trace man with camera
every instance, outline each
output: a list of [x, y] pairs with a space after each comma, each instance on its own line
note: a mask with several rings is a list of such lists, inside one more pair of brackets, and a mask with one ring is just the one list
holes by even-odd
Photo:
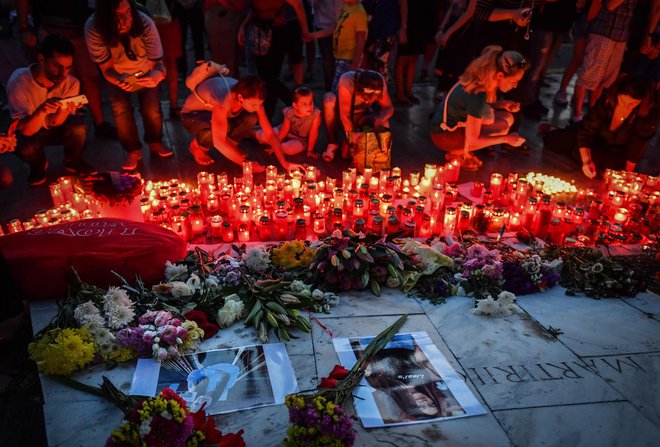
[[45, 38], [39, 48], [38, 63], [16, 70], [9, 79], [7, 89], [10, 112], [13, 120], [18, 120], [17, 131], [18, 140], [17, 155], [31, 167], [28, 182], [32, 186], [42, 185], [46, 180], [47, 161], [44, 151], [45, 146], [62, 144], [64, 148], [66, 170], [75, 173], [87, 173], [91, 171], [84, 163], [81, 158], [85, 147], [86, 131], [84, 116], [76, 112], [86, 102], [81, 98], [74, 100], [79, 94], [79, 81], [70, 74], [73, 62], [74, 47], [67, 38], [57, 35], [50, 35]]

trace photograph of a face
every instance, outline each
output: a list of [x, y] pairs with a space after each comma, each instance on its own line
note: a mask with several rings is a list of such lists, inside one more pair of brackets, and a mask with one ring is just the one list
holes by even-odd
[[[284, 345], [279, 344], [256, 345], [205, 351], [163, 361], [158, 369], [157, 380], [140, 378], [141, 385], [150, 387], [148, 395], [154, 395], [167, 387], [173, 389], [185, 400], [192, 411], [196, 411], [204, 405], [205, 412], [212, 415], [231, 412], [239, 410], [283, 403], [286, 394], [297, 391], [298, 387]], [[144, 373], [149, 370], [149, 360], [141, 360], [136, 371], [136, 377], [140, 370]]]
[[[365, 376], [356, 393], [355, 405], [357, 413], [365, 427], [413, 424], [467, 416], [484, 413], [483, 409], [470, 390], [451, 367], [425, 332], [398, 334], [378, 353], [372, 358], [365, 370]], [[352, 366], [372, 339], [372, 337], [338, 339], [335, 346], [343, 365], [348, 368]]]

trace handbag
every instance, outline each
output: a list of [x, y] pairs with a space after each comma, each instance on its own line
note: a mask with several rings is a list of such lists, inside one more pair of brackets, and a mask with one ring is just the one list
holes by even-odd
[[359, 172], [363, 172], [365, 168], [371, 168], [375, 171], [391, 168], [392, 132], [388, 129], [383, 130], [369, 131], [355, 131], [347, 133], [348, 144], [353, 161], [353, 165]]

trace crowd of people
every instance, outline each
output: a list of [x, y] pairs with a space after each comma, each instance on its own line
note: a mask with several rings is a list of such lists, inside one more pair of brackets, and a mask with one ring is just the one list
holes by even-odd
[[[152, 154], [168, 158], [176, 150], [163, 144], [161, 88], [169, 100], [169, 118], [180, 119], [193, 138], [188, 149], [201, 167], [214, 164], [213, 151], [221, 153], [225, 162], [240, 164], [249, 157], [242, 140], [257, 140], [289, 172], [302, 167], [286, 158], [299, 153], [331, 163], [337, 154], [350, 158], [346, 134], [387, 130], [395, 107], [415, 107], [421, 102], [411, 88], [421, 58], [423, 78], [428, 79], [434, 59], [438, 105], [428, 124], [429, 138], [447, 159], [459, 159], [464, 170], [476, 170], [484, 164], [474, 153], [481, 149], [500, 145], [523, 152], [530, 150], [518, 130], [522, 116], [539, 121], [549, 112], [539, 99], [545, 76], [561, 45], [572, 35], [574, 53], [553, 100], [561, 107], [569, 104], [567, 88], [576, 73], [571, 124], [566, 130], [543, 126], [546, 148], [574, 157], [587, 177], [593, 178], [606, 167], [633, 170], [656, 131], [660, 114], [658, 88], [660, 81], [660, 0], [149, 0], [139, 4], [134, 0], [15, 0], [15, 21], [9, 20], [7, 37], [23, 47], [26, 63], [1, 69], [11, 118], [15, 123], [0, 140], [0, 152], [13, 152], [30, 166], [29, 185], [45, 184], [48, 164], [44, 151], [45, 145], [63, 144], [66, 171], [85, 174], [94, 170], [83, 161], [88, 129], [82, 107], [89, 110], [96, 138], [117, 139], [126, 153], [122, 170], [138, 170], [145, 141]], [[314, 104], [314, 94], [306, 84], [312, 74], [317, 50], [320, 55], [325, 93], [321, 104]], [[196, 67], [189, 66], [184, 49], [190, 36], [196, 60], [209, 60]], [[187, 79], [188, 96], [179, 107], [180, 79]], [[113, 120], [103, 114], [104, 91], [109, 101]], [[143, 129], [138, 128], [132, 101], [137, 100]], [[326, 134], [327, 147], [317, 148], [321, 127]], [[266, 169], [255, 161], [254, 173]], [[280, 100], [283, 112], [275, 114]]]

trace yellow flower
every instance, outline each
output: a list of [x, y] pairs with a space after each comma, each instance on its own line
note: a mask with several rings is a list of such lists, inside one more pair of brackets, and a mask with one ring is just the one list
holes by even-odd
[[316, 254], [316, 251], [306, 246], [304, 241], [296, 240], [294, 241], [286, 242], [279, 247], [276, 247], [271, 250], [271, 262], [275, 265], [287, 268], [308, 267]]

